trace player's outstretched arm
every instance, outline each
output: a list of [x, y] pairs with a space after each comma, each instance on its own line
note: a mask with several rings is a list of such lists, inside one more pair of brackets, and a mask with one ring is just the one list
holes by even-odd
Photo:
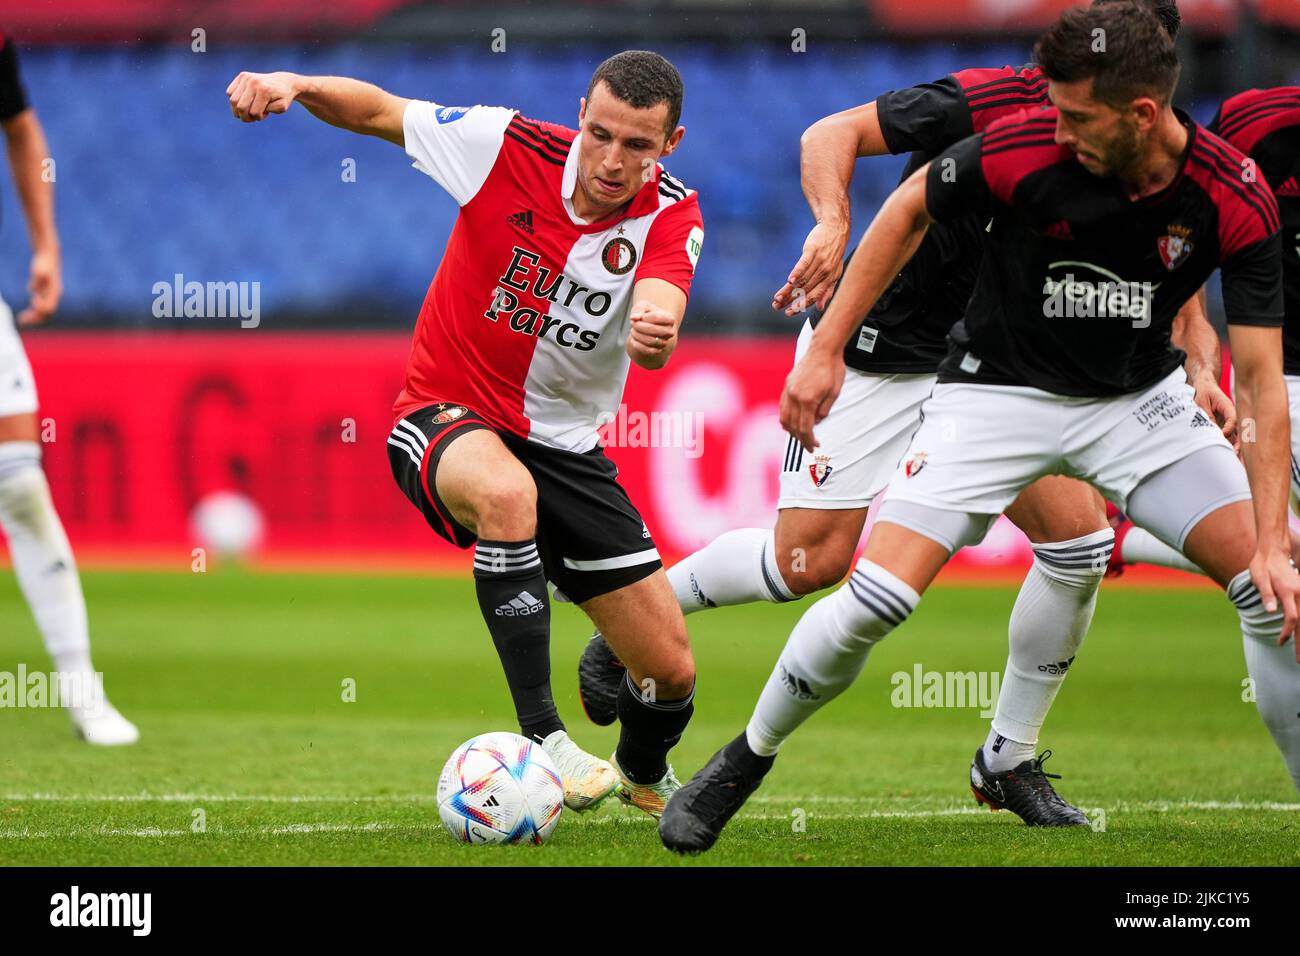
[[844, 373], [843, 349], [859, 323], [914, 254], [932, 220], [926, 208], [928, 164], [917, 171], [888, 198], [869, 227], [840, 282], [838, 292], [816, 328], [809, 349], [787, 377], [780, 403], [781, 424], [810, 452], [817, 446], [812, 427], [826, 417], [843, 384]]
[[677, 286], [667, 280], [656, 278], [646, 278], [636, 282], [633, 292], [633, 306], [630, 312], [631, 328], [626, 346], [627, 352], [632, 361], [641, 367], [650, 370], [663, 369], [675, 348], [687, 301], [686, 294]]
[[856, 160], [860, 157], [882, 155], [889, 152], [881, 131], [875, 101], [822, 118], [805, 130], [800, 141], [801, 180], [803, 191], [816, 223], [805, 241], [802, 254], [783, 286], [773, 295], [773, 308], [792, 316], [804, 310], [812, 303], [823, 309], [834, 290], [842, 268], [842, 262], [850, 231], [850, 209], [849, 190]]
[[243, 122], [256, 122], [276, 113], [285, 113], [295, 100], [322, 121], [353, 132], [383, 138], [399, 146], [404, 145], [403, 118], [408, 100], [391, 94], [372, 84], [352, 78], [324, 76], [311, 77], [285, 72], [264, 74], [240, 72], [227, 88], [232, 113]]
[[1219, 384], [1222, 368], [1221, 344], [1217, 333], [1206, 317], [1205, 292], [1203, 288], [1185, 303], [1174, 318], [1171, 334], [1172, 342], [1187, 353], [1185, 365], [1188, 381], [1194, 387], [1196, 403], [1219, 424], [1228, 440], [1236, 447], [1238, 440], [1238, 420], [1235, 405]]
[[29, 108], [2, 122], [7, 151], [16, 189], [26, 218], [32, 253], [28, 290], [30, 297], [29, 306], [18, 314], [18, 325], [33, 325], [46, 321], [57, 309], [62, 292], [60, 246], [54, 218], [52, 179], [44, 174], [49, 152], [43, 130], [33, 109]]
[[1233, 359], [1237, 400], [1244, 431], [1249, 422], [1250, 434], [1243, 433], [1242, 458], [1250, 481], [1257, 531], [1257, 550], [1249, 569], [1268, 610], [1282, 609], [1285, 616], [1281, 638], [1283, 642], [1293, 634], [1297, 621], [1297, 593], [1300, 589], [1300, 580], [1290, 562], [1290, 542], [1287, 519], [1289, 483], [1290, 425], [1287, 390], [1282, 372], [1281, 330], [1275, 327], [1229, 325], [1229, 336]]

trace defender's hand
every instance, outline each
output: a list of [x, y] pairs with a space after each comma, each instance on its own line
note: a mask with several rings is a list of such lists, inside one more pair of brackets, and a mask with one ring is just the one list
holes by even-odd
[[273, 113], [285, 113], [300, 91], [296, 85], [297, 75], [286, 72], [264, 74], [240, 72], [227, 88], [232, 114], [244, 122], [253, 122], [261, 120]]
[[1201, 373], [1190, 381], [1195, 391], [1195, 403], [1208, 414], [1213, 421], [1220, 426], [1226, 439], [1231, 443], [1235, 451], [1239, 451], [1238, 417], [1235, 405], [1227, 394], [1220, 388], [1217, 380], [1209, 373]]
[[20, 326], [30, 326], [40, 324], [48, 320], [57, 309], [61, 298], [62, 290], [60, 257], [58, 251], [41, 251], [34, 254], [31, 262], [28, 289], [30, 297], [29, 306], [17, 315], [17, 321]]
[[659, 306], [643, 300], [634, 304], [630, 312], [631, 328], [626, 348], [630, 357], [639, 364], [654, 364], [663, 362], [675, 346], [677, 339], [674, 316]]
[[849, 235], [849, 223], [818, 222], [805, 239], [802, 255], [792, 270], [785, 284], [775, 293], [772, 305], [775, 310], [784, 310], [787, 316], [794, 316], [814, 304], [821, 308], [825, 307], [843, 270], [843, 258]]
[[[1300, 577], [1288, 554], [1281, 549], [1261, 546], [1250, 563], [1251, 576], [1261, 595], [1265, 610], [1273, 612], [1281, 609], [1284, 618], [1278, 644], [1283, 644], [1295, 634], [1300, 600]], [[1295, 641], [1297, 660], [1300, 660], [1300, 641]]]
[[811, 453], [818, 445], [813, 432], [813, 426], [825, 418], [843, 386], [845, 367], [842, 355], [825, 356], [811, 349], [795, 366], [787, 378], [780, 402], [780, 419], [783, 428], [797, 439], [805, 450]]

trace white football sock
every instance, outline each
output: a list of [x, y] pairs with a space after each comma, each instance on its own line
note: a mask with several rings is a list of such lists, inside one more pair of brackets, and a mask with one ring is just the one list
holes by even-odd
[[1124, 535], [1120, 547], [1120, 558], [1124, 563], [1156, 565], [1203, 575], [1203, 570], [1177, 550], [1161, 541], [1144, 529], [1134, 526]]
[[847, 583], [809, 607], [796, 625], [762, 693], [745, 733], [751, 751], [765, 757], [776, 753], [783, 741], [815, 712], [852, 684], [862, 669], [872, 646], [905, 620], [915, 608], [920, 598], [915, 591], [888, 571], [862, 558]]
[[1253, 682], [1257, 709], [1281, 753], [1294, 785], [1300, 791], [1300, 664], [1296, 661], [1294, 644], [1276, 645], [1283, 618], [1281, 610], [1271, 613], [1264, 610], [1261, 598], [1247, 569], [1230, 581], [1227, 594], [1237, 608], [1241, 622], [1244, 649], [1248, 672]]
[[1108, 529], [1066, 541], [1034, 545], [1035, 559], [1017, 597], [1009, 622], [1009, 653], [990, 733], [982, 751], [986, 765], [993, 772], [1008, 771], [1033, 755], [1044, 722], [1077, 651], [1087, 633], [1095, 608], [1097, 592], [1114, 544], [1114, 533]]
[[668, 569], [667, 576], [683, 612], [687, 614], [710, 607], [730, 606], [760, 601], [783, 602], [797, 599], [783, 579], [777, 564], [773, 531], [761, 529], [737, 529], [724, 534]]
[[18, 581], [57, 670], [66, 673], [92, 673], [86, 609], [72, 552], [54, 506], [40, 461], [40, 446], [33, 442], [0, 442], [0, 526], [5, 534]]

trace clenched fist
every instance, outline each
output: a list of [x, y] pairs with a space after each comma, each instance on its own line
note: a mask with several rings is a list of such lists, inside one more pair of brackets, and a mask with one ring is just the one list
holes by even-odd
[[297, 84], [298, 76], [292, 73], [282, 72], [264, 74], [240, 72], [227, 88], [232, 114], [243, 122], [253, 122], [265, 119], [269, 114], [286, 112], [300, 91]]
[[643, 300], [634, 304], [630, 312], [631, 330], [626, 346], [628, 354], [637, 364], [647, 368], [657, 368], [665, 364], [676, 343], [676, 321], [673, 315], [666, 310], [652, 303]]

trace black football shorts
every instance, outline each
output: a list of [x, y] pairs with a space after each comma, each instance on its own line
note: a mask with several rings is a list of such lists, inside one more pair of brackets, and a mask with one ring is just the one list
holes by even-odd
[[463, 549], [475, 543], [476, 534], [456, 521], [437, 493], [435, 478], [440, 457], [453, 439], [473, 429], [491, 429], [530, 472], [537, 489], [537, 546], [547, 578], [571, 601], [577, 604], [641, 580], [662, 566], [650, 532], [617, 479], [617, 467], [598, 446], [585, 454], [555, 449], [494, 428], [472, 409], [452, 404], [435, 404], [415, 410], [396, 423], [387, 441], [391, 469], [398, 486], [440, 536]]

